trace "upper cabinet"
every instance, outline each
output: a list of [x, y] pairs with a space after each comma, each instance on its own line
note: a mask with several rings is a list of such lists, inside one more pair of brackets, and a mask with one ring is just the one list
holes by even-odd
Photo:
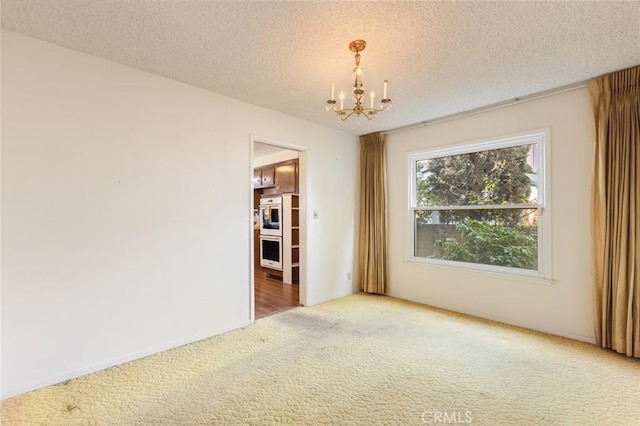
[[269, 165], [254, 169], [254, 188], [275, 188], [276, 193], [298, 193], [298, 159], [294, 159], [283, 162]]
[[269, 188], [275, 186], [275, 170], [273, 166], [269, 166], [265, 168], [254, 169], [254, 188]]
[[296, 159], [294, 162], [283, 164], [275, 167], [275, 185], [278, 193], [297, 193], [298, 179], [298, 164]]

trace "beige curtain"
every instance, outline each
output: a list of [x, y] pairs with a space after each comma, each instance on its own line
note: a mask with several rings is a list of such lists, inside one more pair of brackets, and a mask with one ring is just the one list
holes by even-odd
[[386, 290], [387, 272], [387, 217], [386, 194], [386, 173], [384, 135], [381, 131], [360, 137], [360, 221], [359, 244], [359, 263], [358, 272], [360, 289], [367, 293], [373, 293], [384, 294]]
[[640, 359], [640, 206], [640, 66], [597, 78], [588, 83], [595, 116], [595, 150], [592, 195], [592, 244], [594, 271], [594, 313], [596, 337], [598, 345]]

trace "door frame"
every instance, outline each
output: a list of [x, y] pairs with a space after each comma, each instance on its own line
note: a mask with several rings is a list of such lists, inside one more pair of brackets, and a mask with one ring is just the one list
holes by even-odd
[[276, 139], [250, 134], [249, 147], [249, 179], [250, 185], [249, 196], [249, 201], [251, 216], [249, 231], [249, 281], [250, 285], [249, 290], [250, 297], [249, 304], [251, 325], [255, 322], [255, 273], [253, 212], [255, 208], [254, 201], [254, 190], [253, 186], [254, 168], [254, 143], [260, 143], [274, 146], [299, 152], [298, 157], [298, 185], [300, 222], [300, 248], [299, 271], [299, 303], [306, 306], [307, 284], [307, 242], [306, 204], [307, 182], [307, 148], [308, 147]]

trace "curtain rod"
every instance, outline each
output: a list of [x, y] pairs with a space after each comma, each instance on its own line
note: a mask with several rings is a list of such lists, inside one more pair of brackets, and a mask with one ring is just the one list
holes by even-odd
[[502, 108], [509, 106], [543, 98], [587, 87], [587, 81], [580, 82], [567, 85], [545, 91], [523, 96], [489, 105], [480, 107], [465, 111], [423, 121], [403, 126], [398, 127], [384, 131], [385, 135], [427, 126], [434, 124], [469, 116]]

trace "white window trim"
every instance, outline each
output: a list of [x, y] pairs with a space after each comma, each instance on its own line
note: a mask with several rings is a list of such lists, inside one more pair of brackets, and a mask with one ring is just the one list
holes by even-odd
[[[445, 147], [439, 147], [407, 153], [408, 188], [406, 230], [406, 261], [421, 264], [467, 270], [541, 280], [552, 284], [552, 241], [550, 196], [551, 168], [551, 132], [550, 128], [542, 128], [529, 131], [457, 144]], [[416, 173], [415, 166], [417, 161], [426, 159], [524, 145], [534, 143], [538, 144], [538, 204], [527, 204], [491, 206], [472, 206], [479, 209], [498, 208], [502, 209], [511, 208], [536, 208], [541, 210], [538, 219], [538, 271], [491, 265], [418, 257], [414, 256], [415, 238], [415, 231], [414, 212], [420, 210], [440, 210], [443, 206], [434, 206], [416, 207]], [[453, 207], [468, 210], [468, 206]]]

